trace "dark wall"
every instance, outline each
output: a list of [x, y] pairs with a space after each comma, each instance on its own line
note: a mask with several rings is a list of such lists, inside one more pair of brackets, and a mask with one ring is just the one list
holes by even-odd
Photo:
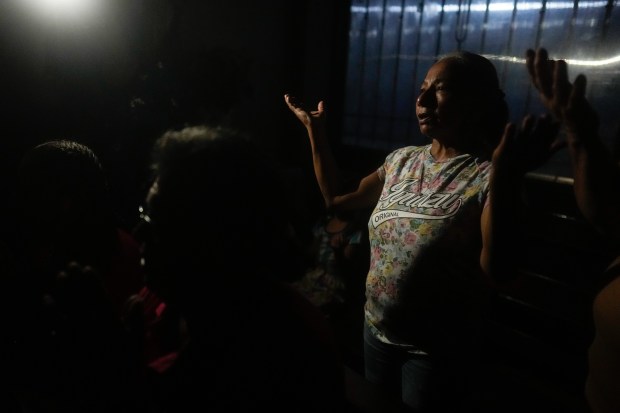
[[150, 144], [164, 130], [204, 121], [233, 124], [251, 132], [288, 167], [296, 169], [301, 180], [308, 179], [309, 154], [304, 130], [284, 105], [283, 92], [295, 93], [314, 101], [324, 99], [330, 104], [330, 130], [336, 136], [343, 91], [342, 80], [346, 55], [347, 2], [270, 0], [265, 2], [210, 0], [107, 0], [106, 13], [91, 22], [46, 21], [22, 7], [24, 2], [9, 0], [0, 4], [0, 59], [4, 66], [0, 75], [4, 104], [3, 175], [7, 181], [23, 151], [37, 143], [50, 139], [71, 138], [93, 146], [108, 171], [121, 218], [129, 224], [148, 182], [146, 169]]

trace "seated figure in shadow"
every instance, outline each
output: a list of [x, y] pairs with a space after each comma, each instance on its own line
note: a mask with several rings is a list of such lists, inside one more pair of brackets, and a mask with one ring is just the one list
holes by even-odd
[[312, 229], [313, 238], [308, 248], [311, 261], [302, 279], [295, 281], [292, 285], [322, 310], [329, 317], [336, 315], [350, 302], [355, 292], [355, 287], [363, 286], [364, 264], [368, 264], [364, 251], [366, 234], [365, 223], [360, 217], [364, 215], [359, 211], [353, 212], [332, 213], [324, 212], [318, 217]]

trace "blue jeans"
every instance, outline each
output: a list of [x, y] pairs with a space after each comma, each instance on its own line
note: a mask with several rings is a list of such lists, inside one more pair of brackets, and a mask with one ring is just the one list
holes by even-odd
[[461, 412], [465, 410], [464, 401], [469, 392], [468, 388], [474, 369], [467, 351], [457, 356], [443, 356], [423, 354], [398, 346], [385, 343], [377, 339], [370, 331], [369, 327], [365, 323], [364, 330], [364, 350], [365, 378], [370, 382], [378, 385], [395, 397], [401, 397], [404, 411], [423, 412]]

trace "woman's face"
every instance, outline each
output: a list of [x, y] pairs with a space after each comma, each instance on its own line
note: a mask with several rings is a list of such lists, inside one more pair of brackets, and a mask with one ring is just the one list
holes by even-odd
[[470, 107], [474, 102], [468, 102], [463, 92], [463, 80], [459, 78], [456, 65], [449, 58], [435, 63], [429, 70], [422, 84], [416, 103], [416, 113], [419, 123], [420, 131], [428, 137], [448, 143], [459, 137], [465, 125], [471, 121], [469, 117], [472, 112]]

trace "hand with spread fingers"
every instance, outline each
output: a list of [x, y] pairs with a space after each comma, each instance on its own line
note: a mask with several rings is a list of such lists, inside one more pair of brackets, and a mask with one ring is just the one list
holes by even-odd
[[535, 51], [529, 48], [526, 53], [526, 66], [532, 83], [538, 91], [542, 102], [547, 109], [558, 119], [563, 119], [563, 111], [567, 104], [568, 99], [571, 92], [572, 86], [568, 80], [567, 65], [564, 60], [557, 60], [549, 59], [547, 49], [540, 48]]
[[587, 220], [602, 232], [614, 239], [620, 239], [620, 220], [617, 213], [620, 209], [620, 193], [609, 188], [620, 188], [620, 170], [615, 163], [611, 154], [599, 136], [599, 116], [585, 97], [586, 85], [586, 77], [580, 73], [572, 84], [568, 81], [568, 66], [565, 60], [554, 60], [549, 58], [546, 49], [539, 47], [536, 51], [529, 49], [526, 53], [526, 66], [533, 84], [539, 92], [542, 103], [565, 126], [567, 144], [573, 169], [575, 197], [581, 212]]
[[568, 66], [566, 61], [550, 59], [547, 50], [542, 47], [535, 51], [529, 48], [526, 53], [526, 65], [532, 83], [539, 92], [540, 98], [543, 104], [559, 121], [564, 122], [567, 129], [569, 141], [580, 142], [594, 139], [599, 127], [598, 116], [585, 97], [586, 83], [586, 77], [582, 74], [578, 75], [572, 85], [568, 79]]

